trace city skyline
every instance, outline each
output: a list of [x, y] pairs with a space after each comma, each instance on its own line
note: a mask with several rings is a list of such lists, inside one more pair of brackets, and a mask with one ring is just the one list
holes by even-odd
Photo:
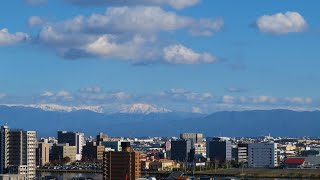
[[319, 55], [317, 51], [320, 26], [319, 14], [316, 9], [320, 2], [310, 1], [309, 3], [271, 0], [258, 2], [249, 1], [237, 2], [233, 1], [189, 0], [142, 0], [130, 1], [98, 0], [88, 2], [84, 0], [35, 0], [13, 1], [5, 0], [0, 8], [0, 53], [2, 65], [0, 69], [0, 105], [21, 105], [31, 107], [42, 107], [66, 109], [73, 107], [105, 112], [131, 112], [149, 110], [156, 112], [183, 112], [206, 113], [228, 110], [277, 109], [305, 110], [311, 111], [320, 109], [317, 80], [320, 76], [317, 69]]

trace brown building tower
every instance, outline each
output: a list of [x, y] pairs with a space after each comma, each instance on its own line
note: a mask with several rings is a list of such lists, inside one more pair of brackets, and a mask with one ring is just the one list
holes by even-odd
[[103, 180], [135, 180], [140, 177], [140, 152], [131, 152], [130, 142], [122, 142], [121, 144], [122, 148], [122, 152], [104, 152], [103, 159]]

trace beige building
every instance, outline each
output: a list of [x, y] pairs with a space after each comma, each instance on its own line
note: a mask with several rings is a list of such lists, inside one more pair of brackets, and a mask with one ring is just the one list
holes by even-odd
[[27, 180], [27, 179], [26, 175], [12, 174], [1, 174], [0, 176], [0, 180]]
[[157, 171], [171, 171], [175, 168], [180, 168], [180, 164], [175, 162], [176, 161], [166, 159], [163, 159], [159, 160], [155, 160], [157, 161], [150, 162], [149, 167], [150, 170]]
[[206, 154], [206, 143], [202, 142], [198, 142], [200, 143], [195, 143], [194, 146], [195, 150], [195, 154], [199, 154], [204, 155]]
[[76, 159], [77, 151], [77, 147], [75, 146], [71, 146], [67, 143], [65, 144], [57, 144], [53, 146], [52, 147], [52, 160], [57, 161], [63, 161], [64, 158], [68, 157], [70, 158], [70, 162], [74, 162], [78, 159]]
[[48, 143], [42, 142], [38, 142], [38, 146], [36, 150], [36, 165], [39, 166], [43, 166], [49, 163], [50, 162], [49, 160], [50, 144]]
[[96, 140], [97, 144], [99, 144], [103, 142], [108, 141], [108, 139], [109, 139], [107, 134], [100, 133], [96, 136]]
[[0, 136], [1, 141], [0, 142], [0, 173], [3, 174], [16, 174], [25, 175], [27, 179], [34, 179], [36, 175], [36, 131], [29, 131], [17, 130], [9, 129], [8, 126], [2, 126]]

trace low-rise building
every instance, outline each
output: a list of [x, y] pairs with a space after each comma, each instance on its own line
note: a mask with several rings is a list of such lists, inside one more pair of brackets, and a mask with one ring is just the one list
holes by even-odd
[[160, 159], [162, 160], [158, 160], [151, 162], [150, 161], [149, 168], [150, 170], [159, 171], [171, 171], [175, 168], [179, 168], [180, 166], [180, 164], [172, 160], [164, 159]]
[[278, 166], [277, 149], [277, 144], [275, 143], [253, 143], [248, 145], [248, 167], [255, 168], [273, 168]]
[[50, 160], [57, 161], [64, 161], [65, 158], [70, 158], [70, 162], [74, 162], [77, 161], [77, 157], [76, 159], [77, 153], [77, 147], [75, 146], [71, 146], [67, 143], [65, 144], [57, 144], [53, 146], [52, 147], [52, 159]]
[[26, 175], [18, 174], [0, 174], [0, 180], [27, 180], [27, 179]]

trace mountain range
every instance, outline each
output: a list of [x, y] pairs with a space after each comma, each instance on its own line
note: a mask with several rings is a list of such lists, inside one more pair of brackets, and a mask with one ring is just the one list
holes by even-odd
[[[270, 134], [276, 136], [307, 136], [320, 137], [320, 111], [305, 111], [301, 112], [281, 109], [274, 110], [230, 111], [217, 112], [209, 115], [205, 114], [174, 112], [164, 109], [153, 112], [151, 111], [159, 109], [146, 108], [142, 105], [138, 105], [125, 111], [108, 114], [88, 109], [79, 109], [75, 108], [68, 111], [62, 110], [59, 108], [54, 109], [50, 108], [49, 110], [42, 107], [30, 106], [21, 106], [17, 105], [13, 106], [4, 105], [0, 105], [0, 124], [6, 124], [11, 128], [21, 128], [27, 130], [36, 130], [39, 136], [56, 136], [56, 131], [61, 130], [78, 131], [83, 132], [87, 135], [95, 135], [101, 132], [109, 134], [111, 136], [128, 136], [132, 137], [153, 136], [179, 136], [180, 133], [187, 132], [204, 133], [205, 136], [221, 136], [252, 137], [260, 136]], [[149, 111], [141, 111], [141, 107], [146, 110]]]

